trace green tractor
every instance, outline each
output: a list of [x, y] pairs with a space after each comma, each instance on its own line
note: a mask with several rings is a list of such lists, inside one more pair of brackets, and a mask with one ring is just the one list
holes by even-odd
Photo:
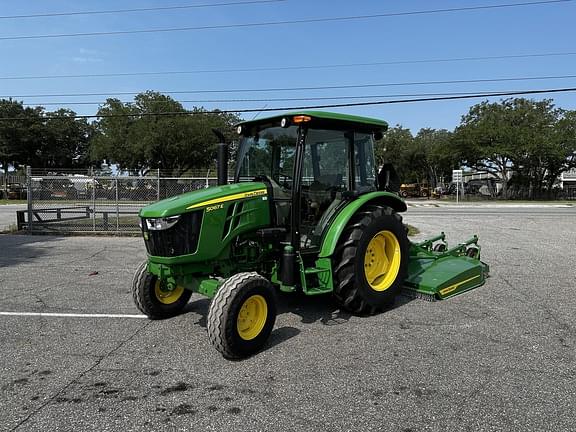
[[369, 118], [325, 112], [305, 111], [239, 123], [237, 130], [240, 137], [233, 182], [228, 184], [227, 143], [219, 132], [218, 185], [167, 199], [145, 207], [139, 212], [148, 258], [135, 273], [132, 289], [136, 306], [151, 319], [163, 319], [179, 314], [194, 291], [212, 299], [207, 320], [208, 339], [225, 358], [241, 358], [257, 352], [267, 341], [276, 320], [276, 291], [302, 293], [310, 296], [331, 293], [341, 307], [355, 314], [369, 315], [390, 306], [401, 291], [428, 299], [445, 298], [482, 285], [489, 269], [481, 260], [477, 236], [449, 250], [443, 234], [419, 244], [409, 242], [400, 214], [408, 209], [405, 202], [390, 190], [395, 182], [393, 170], [386, 166], [378, 172], [374, 157], [373, 144], [387, 128], [386, 122]]

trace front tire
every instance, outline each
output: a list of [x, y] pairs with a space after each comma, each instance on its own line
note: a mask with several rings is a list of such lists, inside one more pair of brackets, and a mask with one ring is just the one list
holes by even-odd
[[163, 319], [175, 316], [180, 313], [191, 297], [192, 291], [187, 290], [180, 286], [171, 291], [163, 289], [161, 282], [155, 275], [148, 273], [147, 266], [147, 261], [144, 261], [137, 270], [134, 276], [132, 284], [132, 292], [134, 301], [138, 309], [151, 319]]
[[343, 232], [336, 249], [334, 266], [335, 280], [334, 296], [342, 307], [355, 314], [372, 314], [392, 304], [399, 293], [407, 273], [409, 242], [401, 217], [389, 207], [367, 206], [354, 215]]
[[207, 323], [208, 336], [212, 344], [225, 358], [234, 359], [246, 357], [260, 350], [267, 340], [273, 328], [276, 317], [276, 306], [274, 289], [267, 279], [254, 272], [247, 272], [234, 275], [227, 279], [217, 292], [210, 306]]

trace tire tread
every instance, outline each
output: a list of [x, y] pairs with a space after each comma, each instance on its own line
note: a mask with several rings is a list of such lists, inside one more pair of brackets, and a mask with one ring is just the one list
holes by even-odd
[[143, 261], [137, 269], [133, 277], [131, 289], [134, 302], [137, 308], [151, 319], [163, 319], [175, 316], [181, 311], [190, 299], [192, 292], [185, 289], [178, 301], [170, 305], [164, 305], [159, 303], [154, 297], [153, 289], [151, 286], [155, 281], [155, 277], [147, 272], [147, 261]]
[[[217, 292], [211, 303], [208, 315], [207, 324], [208, 337], [213, 346], [226, 358], [231, 359], [236, 359], [244, 357], [246, 355], [237, 351], [232, 344], [234, 327], [228, 323], [230, 310], [236, 297], [243, 288], [250, 282], [258, 282], [268, 287], [272, 291], [272, 287], [267, 279], [255, 272], [242, 272], [234, 275], [227, 279]], [[274, 312], [274, 321], [275, 319], [275, 307], [272, 311], [269, 304], [269, 313]]]
[[335, 283], [333, 295], [340, 304], [346, 309], [353, 313], [361, 315], [371, 315], [378, 312], [382, 307], [371, 305], [364, 299], [357, 285], [357, 280], [355, 272], [355, 266], [359, 244], [361, 238], [365, 229], [371, 224], [379, 218], [386, 217], [393, 217], [398, 224], [402, 225], [402, 217], [391, 208], [389, 207], [374, 205], [368, 205], [355, 214], [351, 219], [345, 228], [335, 249], [334, 256], [334, 267]]

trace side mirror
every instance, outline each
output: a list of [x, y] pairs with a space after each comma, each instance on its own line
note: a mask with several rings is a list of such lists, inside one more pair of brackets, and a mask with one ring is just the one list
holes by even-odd
[[378, 189], [382, 191], [386, 191], [395, 193], [399, 193], [401, 183], [398, 175], [395, 169], [392, 164], [388, 163], [383, 165], [378, 174]]

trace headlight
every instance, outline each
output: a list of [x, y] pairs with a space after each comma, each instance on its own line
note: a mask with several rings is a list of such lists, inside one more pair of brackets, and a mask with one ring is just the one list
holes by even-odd
[[172, 227], [177, 223], [181, 216], [177, 215], [177, 216], [168, 217], [164, 218], [147, 218], [145, 219], [148, 230], [152, 230], [156, 231], [168, 229]]

